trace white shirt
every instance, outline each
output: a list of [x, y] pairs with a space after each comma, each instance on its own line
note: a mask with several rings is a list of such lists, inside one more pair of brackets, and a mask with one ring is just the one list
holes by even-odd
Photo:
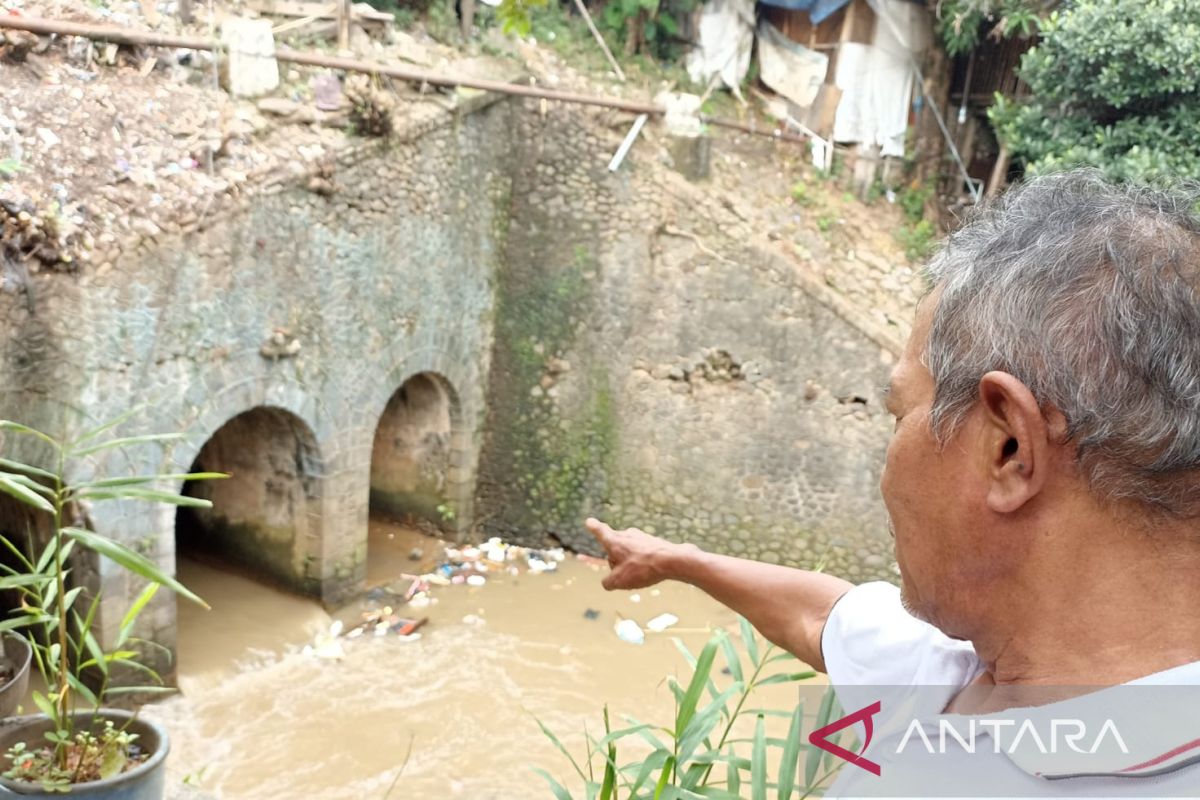
[[861, 721], [850, 728], [858, 738], [852, 750], [876, 765], [879, 775], [854, 764], [844, 764], [826, 797], [1200, 797], [1200, 662], [1184, 665], [1124, 684], [1059, 702], [977, 716], [941, 713], [952, 698], [985, 670], [971, 643], [952, 639], [936, 628], [910, 615], [901, 605], [899, 589], [887, 583], [867, 583], [853, 588], [834, 605], [822, 634], [823, 657], [844, 716], [880, 701], [880, 710], [870, 716], [872, 734], [864, 750], [865, 726]]

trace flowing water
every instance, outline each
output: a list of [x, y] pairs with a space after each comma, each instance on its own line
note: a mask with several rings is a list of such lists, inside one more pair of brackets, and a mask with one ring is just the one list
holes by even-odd
[[[637, 594], [605, 592], [600, 585], [603, 567], [569, 557], [553, 573], [490, 573], [486, 585], [433, 587], [434, 605], [402, 615], [430, 617], [418, 641], [369, 636], [344, 641], [345, 658], [327, 661], [300, 650], [337, 617], [351, 624], [362, 617], [359, 603], [330, 616], [317, 603], [270, 589], [216, 563], [180, 559], [179, 577], [213, 606], [210, 612], [181, 602], [178, 641], [180, 694], [142, 712], [167, 724], [174, 742], [168, 766], [173, 780], [187, 780], [222, 798], [391, 798], [417, 797], [519, 798], [552, 796], [530, 766], [542, 766], [572, 787], [580, 784], [568, 762], [538, 728], [535, 718], [544, 722], [576, 757], [584, 753], [584, 731], [602, 731], [602, 707], [608, 703], [615, 727], [623, 726], [622, 714], [666, 725], [673, 719], [673, 697], [664, 677], [676, 674], [685, 683], [691, 671], [670, 638], [676, 636], [697, 653], [717, 626], [736, 631], [736, 616], [689, 585], [669, 584]], [[393, 523], [371, 521], [369, 583], [384, 583], [433, 565], [442, 553], [438, 541]], [[664, 634], [649, 633], [642, 646], [625, 643], [613, 632], [620, 615], [643, 623], [662, 612], [673, 612], [681, 621]], [[774, 685], [763, 690], [765, 703], [790, 710], [796, 690]], [[421, 564], [408, 560], [414, 545], [427, 553]], [[600, 612], [597, 619], [584, 618], [588, 609]]]

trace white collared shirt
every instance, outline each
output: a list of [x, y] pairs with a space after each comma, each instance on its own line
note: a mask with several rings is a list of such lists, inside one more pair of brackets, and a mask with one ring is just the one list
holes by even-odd
[[[887, 583], [867, 583], [853, 588], [834, 605], [822, 635], [823, 658], [843, 712], [848, 715], [879, 701], [882, 709], [871, 717], [871, 737], [861, 755], [879, 768], [879, 775], [849, 763], [843, 766], [827, 797], [1200, 797], [1200, 662], [1180, 666], [1123, 685], [1040, 706], [975, 716], [942, 713], [949, 702], [985, 669], [970, 643], [950, 638], [936, 628], [911, 616], [901, 605], [899, 589]], [[854, 726], [860, 751], [866, 732], [860, 722]], [[1106, 665], [1096, 665], [1101, 678]]]

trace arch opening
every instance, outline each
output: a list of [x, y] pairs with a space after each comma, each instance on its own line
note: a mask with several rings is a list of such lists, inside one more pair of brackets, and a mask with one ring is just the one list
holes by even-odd
[[271, 407], [258, 407], [234, 416], [217, 430], [203, 446], [192, 465], [192, 472], [223, 472], [231, 476], [223, 480], [186, 482], [181, 493], [211, 501], [212, 509], [181, 507], [176, 510], [176, 551], [180, 557], [219, 563], [306, 595], [319, 594], [317, 555], [320, 551], [320, 510], [321, 464], [315, 438], [308, 426], [291, 412]]
[[407, 522], [423, 519], [444, 528], [453, 516], [448, 478], [451, 464], [453, 423], [452, 397], [447, 384], [432, 373], [419, 373], [406, 381], [391, 397], [377, 425], [372, 451], [370, 487], [370, 505], [372, 513]]
[[394, 573], [403, 571], [409, 548], [414, 555], [421, 546], [420, 533], [440, 535], [457, 529], [459, 521], [459, 488], [455, 480], [455, 438], [458, 410], [453, 388], [441, 376], [426, 372], [409, 377], [390, 398], [377, 424], [372, 449], [369, 504], [371, 520], [368, 548], [368, 583], [386, 582]]

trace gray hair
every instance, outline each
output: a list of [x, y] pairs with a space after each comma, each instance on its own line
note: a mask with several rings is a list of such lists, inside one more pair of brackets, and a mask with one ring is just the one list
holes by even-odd
[[1067, 440], [1075, 446], [1081, 472], [1095, 493], [1111, 499], [1133, 499], [1176, 518], [1200, 516], [1200, 243], [1199, 188], [1188, 183], [1154, 187], [1110, 184], [1095, 170], [1079, 170], [1031, 179], [979, 211], [932, 259], [926, 270], [938, 298], [924, 357], [936, 385], [930, 424], [943, 445], [978, 400], [978, 380], [990, 370], [1006, 371], [1026, 384], [1043, 409], [1056, 408], [1067, 420]]

